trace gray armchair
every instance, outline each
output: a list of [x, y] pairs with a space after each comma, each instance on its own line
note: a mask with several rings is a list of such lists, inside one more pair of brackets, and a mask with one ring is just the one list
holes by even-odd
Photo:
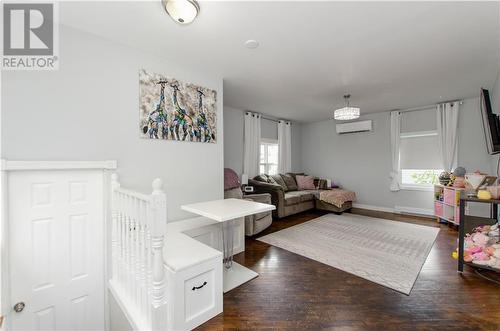
[[[252, 236], [257, 234], [262, 231], [268, 227], [272, 224], [272, 214], [269, 210], [269, 212], [265, 212], [248, 216], [245, 217], [245, 236]], [[256, 202], [271, 204], [271, 195], [268, 193], [256, 194], [244, 195], [240, 187], [235, 188], [224, 191], [224, 199], [232, 198], [243, 199]]]

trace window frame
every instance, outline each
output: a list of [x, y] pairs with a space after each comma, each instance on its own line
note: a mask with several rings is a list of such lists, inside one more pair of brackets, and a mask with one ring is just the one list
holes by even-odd
[[[400, 167], [399, 172], [399, 185], [401, 190], [424, 191], [434, 191], [434, 184], [413, 184], [403, 183], [403, 168]], [[438, 134], [437, 130], [430, 130], [428, 131], [423, 131], [405, 132], [400, 133], [400, 140], [402, 139], [415, 138], [431, 136], [437, 136]], [[428, 170], [437, 170], [442, 171], [441, 169], [425, 169]], [[399, 152], [401, 155], [401, 148]]]
[[[272, 165], [276, 165], [277, 170], [278, 168], [279, 168], [278, 164], [279, 160], [275, 163], [269, 163], [268, 160], [267, 146], [272, 145], [276, 145], [278, 152], [277, 159], [279, 159], [279, 151], [278, 140], [275, 139], [261, 138], [259, 144], [259, 152], [262, 145], [266, 146], [264, 150], [264, 156], [265, 162], [263, 163], [260, 162], [260, 154], [259, 157], [259, 171], [260, 173], [260, 168], [263, 164], [265, 172], [265, 174], [271, 175], [269, 173], [269, 166]], [[276, 174], [280, 173], [279, 172], [278, 169]]]

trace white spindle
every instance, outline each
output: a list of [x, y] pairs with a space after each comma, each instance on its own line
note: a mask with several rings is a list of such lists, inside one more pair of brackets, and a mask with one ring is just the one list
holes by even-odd
[[112, 207], [111, 211], [112, 223], [112, 273], [112, 279], [117, 280], [118, 278], [118, 269], [119, 249], [119, 245], [118, 228], [119, 224], [118, 217], [118, 201], [117, 196], [116, 189], [120, 187], [118, 180], [118, 174], [111, 174], [111, 194], [112, 200], [111, 198]]
[[160, 178], [153, 181], [153, 190], [151, 198], [152, 226], [151, 230], [152, 234], [152, 251], [153, 255], [152, 276], [153, 276], [152, 283], [152, 330], [166, 330], [166, 325], [166, 289], [164, 265], [163, 254], [164, 237], [166, 233], [166, 222], [167, 218], [166, 209], [166, 197], [162, 190], [162, 182]]
[[145, 220], [145, 201], [139, 201], [139, 218], [141, 221], [139, 236], [140, 255], [139, 278], [139, 289], [140, 287], [139, 295], [139, 300], [140, 310], [144, 315], [147, 309], [146, 304], [146, 262], [145, 264], [146, 259], [145, 232], [144, 232], [146, 227]]
[[162, 190], [162, 181], [156, 178], [153, 182], [153, 191], [151, 195], [146, 195], [121, 188], [118, 180], [118, 176], [114, 174], [112, 178], [112, 232], [111, 236], [112, 244], [112, 279], [121, 289], [120, 295], [127, 299], [130, 303], [135, 305], [135, 310], [142, 313], [141, 319], [150, 330], [165, 330], [167, 325], [166, 279], [163, 258], [163, 251], [166, 229], [166, 197]]

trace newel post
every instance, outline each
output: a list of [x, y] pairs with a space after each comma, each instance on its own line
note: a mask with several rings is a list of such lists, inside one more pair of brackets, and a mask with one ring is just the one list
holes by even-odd
[[166, 231], [167, 213], [166, 200], [166, 196], [162, 189], [162, 180], [158, 178], [152, 182], [153, 191], [151, 197], [151, 241], [153, 258], [152, 273], [152, 323], [152, 330], [158, 331], [167, 329], [166, 285], [166, 278], [164, 266], [163, 249]]
[[119, 188], [120, 184], [118, 180], [118, 175], [114, 172], [111, 176], [111, 218], [112, 222], [111, 227], [111, 239], [112, 267], [111, 278], [117, 281], [118, 279], [118, 270], [119, 248], [118, 235], [120, 226], [118, 220], [119, 215], [118, 204], [117, 194], [116, 196], [115, 190]]

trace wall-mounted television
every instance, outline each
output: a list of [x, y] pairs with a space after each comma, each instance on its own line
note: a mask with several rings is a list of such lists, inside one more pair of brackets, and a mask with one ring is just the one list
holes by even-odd
[[487, 149], [489, 154], [495, 154], [500, 153], [500, 119], [499, 115], [495, 114], [492, 109], [489, 91], [485, 89], [481, 89], [480, 103], [480, 107], [482, 116], [482, 120], [485, 138]]

